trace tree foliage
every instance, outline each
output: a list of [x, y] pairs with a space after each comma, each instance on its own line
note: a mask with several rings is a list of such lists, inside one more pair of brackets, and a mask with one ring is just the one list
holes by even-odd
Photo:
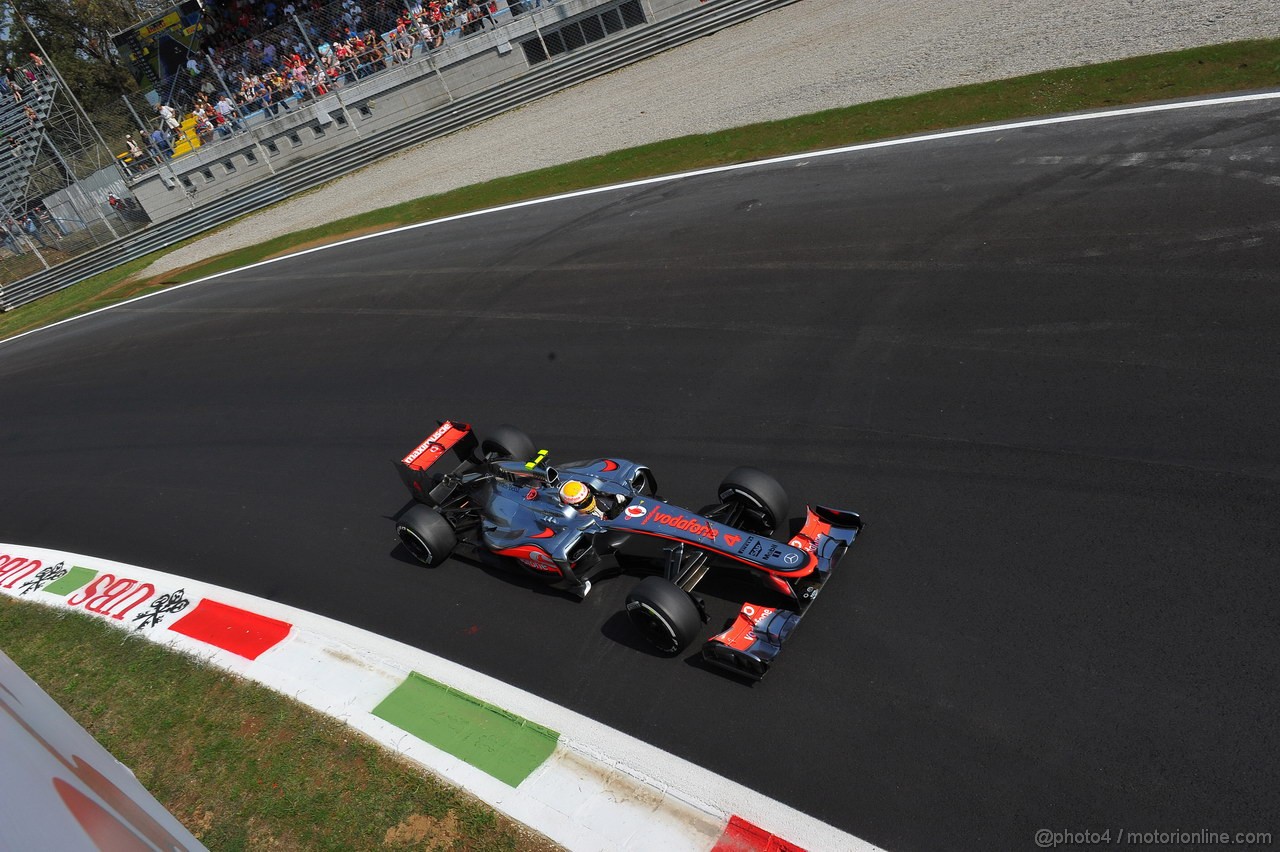
[[37, 51], [36, 38], [67, 83], [87, 108], [105, 98], [117, 102], [120, 94], [136, 88], [131, 75], [116, 59], [112, 45], [112, 35], [168, 7], [162, 0], [3, 0], [3, 19], [5, 23], [0, 44], [5, 64], [17, 65], [29, 61], [28, 54]]

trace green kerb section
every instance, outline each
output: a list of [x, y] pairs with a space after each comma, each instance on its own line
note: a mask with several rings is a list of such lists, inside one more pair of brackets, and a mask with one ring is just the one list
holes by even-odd
[[449, 687], [418, 673], [414, 672], [373, 710], [374, 714], [426, 742], [462, 760], [513, 787], [517, 786], [550, 756], [558, 740], [558, 733]]
[[64, 596], [86, 585], [97, 575], [97, 571], [77, 566], [71, 568], [67, 574], [44, 587], [43, 591], [51, 594]]

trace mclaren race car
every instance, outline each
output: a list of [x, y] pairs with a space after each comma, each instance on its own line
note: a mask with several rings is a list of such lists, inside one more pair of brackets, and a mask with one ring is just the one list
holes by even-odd
[[820, 506], [809, 507], [794, 533], [786, 535], [788, 499], [780, 483], [761, 471], [745, 466], [731, 471], [719, 485], [717, 502], [696, 513], [658, 498], [656, 477], [648, 467], [619, 458], [602, 458], [551, 467], [524, 432], [509, 426], [496, 427], [480, 437], [468, 424], [441, 420], [439, 428], [395, 465], [414, 499], [395, 517], [398, 540], [418, 561], [436, 567], [460, 548], [473, 558], [499, 560], [582, 599], [595, 581], [624, 572], [617, 556], [639, 550], [654, 558], [625, 560], [628, 566], [645, 565], [647, 574], [626, 597], [628, 619], [651, 644], [665, 654], [675, 655], [694, 642], [709, 616], [694, 588], [713, 567], [750, 571], [778, 600], [775, 604], [743, 603], [736, 617], [701, 647], [705, 661], [753, 679], [761, 679], [863, 526], [857, 513]]

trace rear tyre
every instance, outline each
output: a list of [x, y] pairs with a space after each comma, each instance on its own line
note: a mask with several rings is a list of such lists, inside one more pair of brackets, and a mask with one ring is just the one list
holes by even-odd
[[722, 481], [718, 490], [718, 496], [722, 502], [739, 504], [743, 509], [745, 515], [743, 527], [754, 527], [765, 535], [771, 535], [788, 517], [789, 500], [785, 490], [778, 481], [768, 474], [753, 467], [743, 466], [733, 469]]
[[663, 654], [675, 655], [688, 646], [696, 637], [701, 627], [701, 618], [697, 607], [688, 593], [662, 577], [652, 576], [644, 579], [627, 595], [626, 610], [631, 622], [646, 640]]
[[431, 567], [436, 567], [446, 560], [457, 544], [456, 534], [450, 523], [438, 512], [423, 505], [414, 505], [401, 515], [397, 523], [397, 535], [405, 548], [420, 562]]
[[518, 428], [508, 425], [499, 425], [486, 432], [481, 444], [481, 455], [486, 456], [493, 454], [501, 458], [509, 458], [521, 461], [526, 461], [532, 459], [535, 453], [535, 447], [528, 435]]

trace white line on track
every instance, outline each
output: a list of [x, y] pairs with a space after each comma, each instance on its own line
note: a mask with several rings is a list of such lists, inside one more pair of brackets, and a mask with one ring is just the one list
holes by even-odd
[[1280, 91], [1200, 99], [1042, 118], [864, 143], [819, 151], [777, 157], [745, 163], [720, 166], [587, 189], [468, 212], [364, 235], [257, 262], [246, 266], [221, 272], [69, 318], [0, 341], [0, 346], [41, 331], [152, 297], [233, 274], [362, 241], [469, 218], [592, 195], [715, 174], [862, 151], [1046, 126], [1215, 106], [1273, 100], [1280, 100]]

